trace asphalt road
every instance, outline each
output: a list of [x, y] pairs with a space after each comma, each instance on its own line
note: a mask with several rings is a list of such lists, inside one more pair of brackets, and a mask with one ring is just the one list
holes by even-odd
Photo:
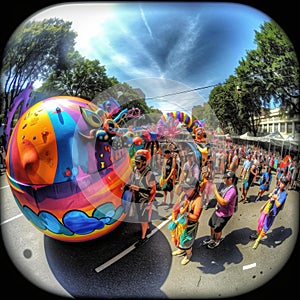
[[[208, 220], [213, 211], [214, 199], [210, 208], [202, 211], [197, 237], [193, 249], [192, 260], [185, 266], [180, 265], [181, 257], [171, 257], [173, 246], [167, 226], [172, 209], [164, 205], [154, 209], [149, 242], [136, 249], [134, 245], [140, 234], [140, 226], [129, 218], [110, 234], [92, 241], [81, 243], [72, 243], [62, 242], [49, 238], [39, 231], [22, 215], [13, 198], [5, 176], [1, 175], [1, 229], [3, 246], [1, 248], [1, 266], [6, 266], [2, 270], [2, 292], [7, 292], [15, 296], [40, 296], [44, 299], [73, 298], [119, 298], [196, 299], [238, 297], [251, 298], [265, 294], [276, 296], [281, 288], [284, 293], [288, 287], [289, 295], [296, 287], [290, 285], [297, 270], [298, 259], [295, 255], [299, 245], [297, 240], [299, 228], [299, 191], [289, 191], [288, 200], [284, 208], [277, 217], [272, 228], [256, 250], [252, 249], [253, 241], [249, 241], [249, 235], [255, 231], [259, 214], [259, 208], [263, 202], [253, 202], [259, 186], [255, 185], [248, 191], [249, 203], [239, 205], [238, 210], [223, 231], [224, 240], [217, 249], [210, 250], [200, 244], [209, 234]], [[159, 190], [156, 198], [158, 203], [162, 203], [162, 194]], [[220, 176], [217, 181], [222, 181]]]

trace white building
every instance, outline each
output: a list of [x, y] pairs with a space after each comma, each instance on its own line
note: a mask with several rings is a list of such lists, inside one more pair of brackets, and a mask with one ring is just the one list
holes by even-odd
[[265, 135], [269, 133], [276, 132], [278, 131], [285, 139], [290, 139], [296, 142], [300, 142], [300, 116], [295, 114], [291, 117], [285, 116], [280, 115], [280, 108], [276, 108], [271, 110], [269, 116], [263, 115], [260, 116], [260, 122], [258, 131], [260, 135]]

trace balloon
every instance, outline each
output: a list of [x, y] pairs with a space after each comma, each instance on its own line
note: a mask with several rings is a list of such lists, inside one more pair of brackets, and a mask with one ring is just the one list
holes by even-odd
[[181, 122], [182, 124], [183, 122], [186, 126], [188, 131], [191, 132], [192, 130], [192, 126], [193, 124], [192, 119], [187, 113], [178, 111], [174, 111], [172, 112], [168, 112], [163, 114], [161, 118], [162, 122], [165, 123], [167, 122], [169, 118], [172, 118]]

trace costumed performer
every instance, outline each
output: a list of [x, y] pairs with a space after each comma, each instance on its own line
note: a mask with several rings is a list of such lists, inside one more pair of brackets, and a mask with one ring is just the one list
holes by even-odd
[[256, 241], [253, 246], [253, 250], [257, 248], [261, 239], [265, 236], [267, 232], [271, 227], [274, 222], [276, 216], [278, 215], [279, 211], [283, 209], [283, 206], [287, 198], [287, 193], [285, 189], [289, 181], [287, 177], [283, 176], [280, 179], [279, 187], [278, 185], [269, 195], [269, 198], [260, 209], [260, 216], [258, 222], [257, 230], [254, 234], [250, 235], [250, 239]]
[[184, 256], [181, 262], [182, 265], [186, 265], [190, 260], [192, 256], [192, 247], [194, 243], [196, 236], [198, 228], [199, 223], [199, 219], [202, 212], [202, 199], [199, 193], [200, 187], [198, 179], [194, 177], [190, 177], [185, 180], [181, 185], [183, 192], [179, 195], [177, 200], [173, 208], [172, 218], [172, 222], [168, 226], [171, 232], [172, 241], [178, 249], [177, 249], [172, 252], [172, 256]]
[[147, 232], [151, 218], [152, 212], [152, 206], [156, 193], [156, 182], [155, 177], [149, 165], [150, 157], [150, 151], [142, 149], [137, 151], [135, 155], [135, 166], [132, 174], [131, 175], [130, 183], [125, 185], [124, 190], [128, 189], [133, 191], [133, 199], [135, 206], [138, 220], [141, 224], [142, 233], [138, 243], [134, 246], [138, 247], [142, 245], [148, 241]]

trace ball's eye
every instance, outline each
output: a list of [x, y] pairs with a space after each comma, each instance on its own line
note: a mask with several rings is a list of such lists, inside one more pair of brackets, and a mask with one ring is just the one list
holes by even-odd
[[98, 128], [102, 127], [103, 123], [103, 122], [100, 116], [95, 112], [85, 108], [81, 107], [80, 106], [80, 110], [82, 115], [84, 119], [90, 126], [94, 128]]

